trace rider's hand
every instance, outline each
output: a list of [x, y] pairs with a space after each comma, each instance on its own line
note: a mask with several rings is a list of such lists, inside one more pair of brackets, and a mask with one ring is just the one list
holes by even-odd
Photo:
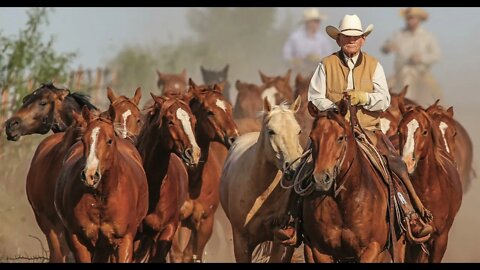
[[349, 92], [349, 93], [351, 100], [351, 105], [366, 105], [368, 102], [369, 101], [367, 92], [363, 91], [355, 90], [357, 91], [353, 91]]

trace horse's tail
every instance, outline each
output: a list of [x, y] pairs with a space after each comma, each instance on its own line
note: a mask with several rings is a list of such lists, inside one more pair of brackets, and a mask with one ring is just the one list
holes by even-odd
[[133, 262], [138, 263], [144, 263], [149, 261], [151, 252], [154, 245], [154, 242], [152, 238], [147, 235], [143, 234], [141, 234], [141, 236], [136, 239], [138, 241], [138, 245], [134, 245], [134, 251]]

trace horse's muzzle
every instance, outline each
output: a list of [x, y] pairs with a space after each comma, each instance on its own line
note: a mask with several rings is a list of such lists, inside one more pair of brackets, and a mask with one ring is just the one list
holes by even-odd
[[334, 178], [332, 173], [325, 172], [321, 172], [321, 173], [313, 173], [315, 185], [316, 190], [319, 191], [325, 192], [331, 189], [332, 185], [334, 181]]
[[21, 118], [16, 117], [12, 117], [5, 122], [5, 131], [7, 136], [7, 140], [13, 141], [17, 141], [21, 136], [20, 130], [21, 122]]
[[194, 167], [197, 165], [194, 159], [193, 154], [193, 149], [191, 148], [186, 148], [188, 149], [184, 150], [181, 156], [182, 159], [186, 166], [187, 165], [189, 167]]
[[97, 188], [101, 178], [101, 175], [99, 171], [97, 169], [93, 175], [89, 174], [87, 174], [85, 170], [82, 170], [81, 175], [81, 179], [84, 185], [91, 188]]

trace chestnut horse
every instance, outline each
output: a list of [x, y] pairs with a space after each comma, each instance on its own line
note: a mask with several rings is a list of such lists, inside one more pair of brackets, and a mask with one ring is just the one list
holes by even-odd
[[158, 79], [157, 84], [158, 87], [161, 91], [162, 95], [167, 95], [168, 92], [170, 92], [182, 94], [186, 92], [187, 86], [186, 71], [184, 68], [180, 74], [173, 74], [161, 73], [161, 72], [157, 70]]
[[434, 231], [426, 244], [430, 254], [428, 255], [418, 246], [407, 246], [406, 260], [410, 262], [441, 262], [448, 244], [448, 234], [462, 201], [462, 188], [458, 172], [451, 156], [444, 151], [443, 139], [439, 128], [435, 127], [435, 123], [425, 110], [420, 107], [416, 107], [404, 113], [399, 125], [399, 144], [402, 157], [412, 178], [412, 183], [416, 192], [423, 203], [431, 212], [433, 216], [432, 224]]
[[[273, 107], [265, 97], [264, 102], [264, 115], [262, 121], [262, 128], [260, 132], [248, 133], [239, 137], [230, 149], [222, 171], [220, 187], [220, 198], [221, 204], [232, 226], [235, 258], [237, 262], [252, 262], [252, 253], [257, 245], [269, 241], [277, 243], [282, 239], [274, 239], [275, 232], [287, 224], [282, 224], [286, 217], [290, 191], [282, 188], [279, 184], [282, 173], [290, 173], [296, 169], [298, 165], [296, 161], [302, 153], [302, 149], [299, 143], [299, 135], [301, 130], [294, 115], [298, 110], [301, 102], [299, 97], [289, 108], [283, 104]], [[293, 246], [288, 246], [285, 255], [281, 253], [280, 245], [276, 245], [276, 250], [271, 253], [270, 261], [280, 261], [289, 262], [293, 253]], [[285, 172], [285, 168], [290, 168]]]
[[194, 135], [196, 120], [188, 105], [182, 100], [156, 96], [151, 94], [155, 103], [149, 110], [146, 116], [145, 123], [138, 137], [137, 147], [143, 159], [143, 165], [147, 174], [149, 193], [149, 204], [148, 213], [143, 222], [141, 230], [135, 242], [135, 261], [139, 262], [148, 260], [152, 262], [166, 262], [166, 256], [170, 249], [172, 241], [180, 221], [180, 217], [190, 210], [186, 202], [188, 195], [188, 174], [184, 163], [188, 166], [197, 166], [200, 156], [200, 150]]
[[312, 76], [304, 78], [301, 74], [297, 74], [295, 79], [295, 83], [294, 98], [301, 97], [302, 103], [298, 113], [297, 112], [296, 117], [301, 127], [302, 131], [300, 136], [300, 140], [301, 146], [305, 148], [308, 142], [309, 136], [313, 122], [313, 118], [311, 116], [308, 111], [308, 91], [310, 83], [311, 77]]
[[191, 235], [188, 243], [183, 253], [183, 260], [179, 251], [178, 243], [174, 243], [171, 256], [173, 262], [189, 262], [202, 261], [204, 248], [213, 233], [214, 215], [219, 204], [219, 189], [221, 170], [225, 160], [228, 150], [239, 134], [232, 116], [232, 107], [230, 103], [225, 100], [222, 93], [223, 89], [216, 84], [212, 86], [201, 85], [197, 86], [190, 78], [189, 83], [190, 87], [189, 94], [186, 98], [198, 122], [195, 132], [197, 141], [202, 151], [199, 166], [193, 170], [189, 171], [189, 200], [193, 208], [191, 213], [187, 216], [183, 216], [182, 226], [186, 227], [191, 230]]
[[259, 72], [261, 78], [263, 91], [261, 97], [262, 101], [266, 96], [271, 104], [279, 104], [284, 101], [291, 102], [293, 101], [293, 92], [290, 83], [291, 70], [289, 69], [284, 76], [272, 76], [274, 77], [267, 76], [260, 71]]
[[22, 136], [32, 134], [46, 134], [50, 129], [55, 133], [65, 131], [67, 127], [71, 125], [74, 120], [72, 116], [73, 111], [79, 113], [85, 104], [89, 109], [97, 109], [89, 100], [90, 96], [79, 93], [72, 93], [66, 89], [58, 89], [52, 84], [43, 84], [37, 89], [30, 94], [24, 97], [22, 106], [5, 122], [5, 130], [8, 140], [16, 141]]
[[224, 99], [230, 103], [232, 103], [233, 98], [230, 92], [230, 83], [227, 78], [228, 76], [229, 64], [227, 64], [224, 68], [219, 71], [209, 70], [206, 69], [202, 66], [200, 66], [201, 71], [203, 80], [205, 84], [210, 85], [219, 84], [224, 83], [225, 85], [223, 91], [223, 93]]
[[[472, 179], [476, 177], [475, 171], [472, 166], [473, 160], [473, 145], [471, 139], [466, 130], [459, 122], [453, 119], [456, 132], [455, 141], [455, 147], [450, 146], [450, 150], [456, 148], [453, 152], [458, 169], [464, 193], [465, 193], [469, 190]], [[384, 113], [380, 121], [381, 127], [385, 134], [387, 134], [395, 147], [398, 147], [398, 124], [402, 117], [402, 112], [406, 111], [410, 108], [417, 105], [412, 101], [404, 97], [408, 91], [407, 86], [398, 94], [391, 94], [391, 105]]]
[[81, 141], [73, 145], [66, 157], [56, 186], [55, 197], [55, 207], [66, 229], [67, 240], [77, 262], [131, 262], [133, 255], [133, 242], [138, 227], [147, 213], [148, 199], [147, 179], [142, 166], [142, 160], [134, 145], [126, 140], [116, 136], [113, 123], [110, 119], [115, 117], [114, 108], [110, 107], [109, 111], [110, 118], [97, 117], [85, 108], [81, 112], [87, 124], [86, 130], [82, 137]]
[[387, 187], [382, 178], [358, 146], [350, 124], [345, 118], [348, 109], [344, 99], [339, 106], [340, 112], [333, 109], [321, 112], [309, 101], [308, 108], [311, 115], [315, 118], [310, 136], [312, 143], [312, 154], [314, 166], [312, 179], [314, 190], [303, 198], [303, 217], [304, 243], [307, 251], [305, 255], [307, 261], [322, 262], [334, 262], [353, 259], [362, 262], [381, 262], [386, 260], [387, 251], [386, 247], [389, 240], [389, 225], [387, 217], [387, 209], [389, 200]]
[[249, 132], [253, 132], [260, 131], [261, 127], [261, 122], [257, 116], [262, 109], [262, 102], [261, 95], [264, 89], [260, 86], [254, 84], [246, 83], [237, 80], [235, 84], [237, 91], [237, 96], [233, 112], [233, 116], [238, 127], [239, 134], [243, 135], [244, 134]]

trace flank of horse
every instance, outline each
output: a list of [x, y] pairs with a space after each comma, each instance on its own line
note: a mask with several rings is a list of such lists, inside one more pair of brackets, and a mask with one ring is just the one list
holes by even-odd
[[181, 252], [180, 242], [184, 236], [180, 236], [182, 229], [178, 230], [178, 234], [174, 241], [171, 253], [171, 262], [182, 262], [202, 261], [204, 248], [213, 233], [214, 215], [219, 204], [219, 189], [221, 170], [227, 154], [228, 149], [238, 136], [238, 131], [232, 116], [232, 105], [222, 96], [223, 88], [216, 84], [209, 86], [204, 85], [198, 86], [190, 79], [189, 83], [190, 87], [189, 94], [186, 98], [197, 120], [195, 135], [199, 145], [202, 150], [199, 166], [189, 172], [189, 203], [191, 207], [191, 213], [182, 217], [182, 225], [192, 231], [185, 249]]
[[[456, 131], [455, 140], [455, 146], [451, 145], [449, 149], [455, 149], [453, 152], [458, 169], [464, 194], [470, 189], [471, 181], [477, 176], [472, 166], [473, 162], [473, 146], [472, 141], [466, 130], [461, 123], [453, 119], [454, 124], [453, 125], [449, 125], [450, 129], [454, 125]], [[398, 124], [402, 118], [402, 113], [415, 106], [417, 106], [417, 104], [405, 97], [408, 90], [408, 85], [398, 94], [392, 94], [391, 105], [385, 112], [380, 121], [382, 127], [382, 131], [389, 137], [395, 147], [398, 149]]]
[[32, 134], [46, 134], [51, 130], [55, 133], [64, 131], [72, 124], [74, 120], [72, 116], [73, 111], [79, 113], [85, 104], [89, 109], [96, 109], [96, 107], [89, 102], [89, 96], [78, 93], [72, 93], [66, 89], [58, 89], [52, 84], [43, 84], [37, 89], [30, 94], [24, 97], [22, 106], [5, 122], [5, 130], [8, 140], [15, 141], [19, 140], [21, 136]]
[[416, 107], [404, 113], [399, 128], [400, 151], [403, 159], [412, 178], [412, 183], [416, 191], [426, 208], [430, 210], [433, 216], [432, 224], [434, 231], [431, 238], [425, 243], [430, 254], [428, 255], [418, 246], [407, 245], [406, 258], [408, 262], [441, 262], [448, 244], [448, 234], [462, 201], [462, 188], [457, 169], [450, 155], [446, 152], [442, 135], [439, 129], [431, 125], [435, 123], [430, 117], [425, 110], [420, 107]]
[[148, 204], [148, 193], [146, 176], [142, 166], [142, 159], [132, 143], [115, 135], [113, 123], [110, 119], [114, 118], [114, 109], [110, 109], [110, 118], [96, 117], [84, 108], [82, 114], [87, 124], [86, 130], [81, 140], [72, 146], [65, 159], [56, 188], [55, 201], [56, 209], [66, 228], [67, 240], [77, 262], [131, 262], [133, 255], [133, 242], [137, 229], [147, 212]]
[[[315, 190], [303, 199], [303, 225], [305, 244], [305, 255], [307, 262], [334, 262], [352, 259], [361, 262], [384, 262], [390, 259], [386, 246], [389, 238], [389, 225], [387, 217], [388, 194], [386, 185], [369, 160], [361, 151], [356, 142], [350, 124], [345, 118], [347, 112], [346, 103], [339, 104], [340, 112], [332, 110], [321, 112], [309, 101], [308, 109], [311, 115], [315, 118], [310, 137], [313, 147], [312, 155], [314, 164], [314, 169], [312, 178]], [[403, 252], [400, 248], [398, 253], [401, 261]]]
[[188, 175], [186, 166], [193, 167], [198, 165], [200, 154], [200, 150], [194, 135], [196, 120], [188, 105], [182, 100], [156, 96], [151, 93], [154, 103], [147, 113], [144, 125], [139, 135], [137, 147], [143, 159], [143, 165], [147, 174], [149, 193], [149, 206], [147, 215], [143, 221], [141, 231], [135, 241], [135, 262], [149, 261], [154, 262], [166, 262], [166, 257], [171, 247], [173, 238], [180, 222], [180, 217], [189, 211], [188, 206], [185, 204], [188, 198]]
[[[220, 198], [221, 204], [232, 226], [235, 258], [237, 262], [251, 262], [253, 249], [260, 243], [274, 240], [274, 231], [279, 228], [279, 220], [285, 219], [290, 194], [290, 190], [283, 189], [279, 184], [283, 169], [295, 170], [299, 163], [294, 161], [303, 153], [299, 141], [300, 127], [296, 120], [294, 115], [298, 110], [301, 102], [299, 97], [289, 108], [283, 104], [272, 107], [267, 98], [264, 98], [264, 115], [262, 121], [262, 128], [260, 132], [248, 133], [239, 137], [230, 149], [222, 171], [220, 189]], [[290, 250], [286, 256], [282, 256], [281, 252], [272, 254], [270, 261], [290, 261], [293, 250], [292, 246]]]

